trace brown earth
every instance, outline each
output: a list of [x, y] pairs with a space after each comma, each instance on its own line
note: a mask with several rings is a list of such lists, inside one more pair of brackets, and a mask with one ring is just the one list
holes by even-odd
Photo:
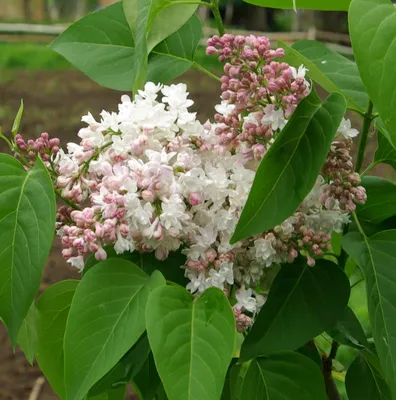
[[[89, 111], [96, 117], [102, 109], [110, 111], [116, 110], [121, 93], [100, 87], [79, 72], [73, 70], [63, 71], [45, 71], [32, 73], [0, 71], [0, 89], [0, 124], [4, 133], [10, 132], [13, 120], [18, 109], [20, 101], [23, 97], [25, 109], [20, 129], [20, 133], [27, 137], [35, 137], [45, 130], [52, 136], [60, 137], [63, 143], [77, 140], [76, 134], [83, 125], [80, 121], [82, 116]], [[23, 353], [18, 349], [14, 355], [5, 328], [0, 323], [0, 400], [31, 400], [29, 397], [36, 382], [42, 375], [37, 366], [31, 367], [26, 360]], [[191, 90], [191, 96], [196, 103], [194, 107], [203, 122], [209, 117], [218, 95], [216, 91], [217, 85], [205, 76], [193, 72], [186, 74], [182, 79], [188, 83]], [[66, 263], [60, 255], [61, 250], [59, 242], [55, 239], [44, 274], [41, 291], [51, 284], [69, 278], [79, 278], [79, 274]], [[54, 400], [58, 398], [45, 381], [36, 400]], [[5, 144], [0, 142], [0, 151], [7, 151]]]

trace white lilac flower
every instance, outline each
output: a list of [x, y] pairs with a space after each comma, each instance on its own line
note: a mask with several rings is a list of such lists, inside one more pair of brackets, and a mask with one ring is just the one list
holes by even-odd
[[253, 290], [251, 289], [246, 289], [243, 285], [241, 288], [237, 290], [235, 297], [236, 297], [237, 303], [234, 307], [239, 310], [243, 310], [254, 313], [256, 311], [257, 307], [257, 302], [255, 297], [253, 297]]
[[263, 262], [268, 266], [272, 263], [273, 259], [273, 258], [276, 254], [275, 250], [272, 246], [271, 242], [265, 239], [261, 238], [254, 240], [255, 258], [258, 260]]
[[234, 110], [235, 109], [235, 105], [234, 104], [230, 104], [226, 101], [222, 100], [224, 101], [220, 102], [222, 103], [215, 106], [215, 109], [218, 113], [224, 115], [222, 116], [227, 116], [231, 114]]
[[264, 108], [264, 115], [262, 119], [262, 123], [266, 125], [271, 125], [271, 127], [273, 131], [282, 130], [285, 126], [287, 122], [286, 118], [284, 116], [284, 111], [281, 109], [276, 110], [274, 105], [270, 105]]
[[359, 131], [356, 129], [352, 128], [351, 123], [351, 122], [348, 118], [347, 120], [343, 118], [337, 132], [343, 135], [345, 139], [351, 139], [359, 135]]

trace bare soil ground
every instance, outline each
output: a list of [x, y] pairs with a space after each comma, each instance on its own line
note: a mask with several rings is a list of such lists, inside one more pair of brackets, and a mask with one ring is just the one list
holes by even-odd
[[[60, 71], [47, 71], [31, 73], [0, 71], [0, 93], [0, 124], [4, 133], [9, 132], [21, 99], [24, 100], [25, 110], [21, 126], [20, 132], [27, 137], [36, 137], [45, 130], [52, 136], [60, 137], [63, 144], [77, 139], [76, 134], [82, 126], [81, 117], [89, 111], [96, 117], [102, 109], [110, 111], [116, 110], [122, 93], [100, 87], [82, 74], [74, 70]], [[0, 323], [0, 400], [34, 400], [29, 398], [36, 382], [42, 375], [37, 366], [31, 367], [19, 349], [13, 354], [5, 328]], [[216, 90], [217, 85], [205, 76], [192, 72], [184, 76], [183, 80], [188, 82], [191, 89], [191, 96], [196, 102], [194, 109], [199, 112], [203, 122], [208, 118], [219, 94]], [[64, 279], [79, 278], [79, 274], [62, 260], [60, 243], [55, 239], [43, 278], [41, 290], [45, 289], [49, 285]], [[35, 400], [54, 400], [58, 398], [45, 381]], [[0, 151], [8, 151], [2, 142], [0, 143]]]

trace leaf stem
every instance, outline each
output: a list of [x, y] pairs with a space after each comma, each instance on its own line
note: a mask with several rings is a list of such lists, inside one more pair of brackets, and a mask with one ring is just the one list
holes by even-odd
[[351, 290], [356, 286], [365, 280], [365, 278], [362, 278], [358, 280], [353, 284], [351, 286]]
[[366, 235], [361, 225], [355, 212], [353, 212], [352, 215], [355, 222], [360, 233], [366, 238]]
[[224, 35], [225, 31], [222, 19], [219, 8], [219, 0], [211, 0], [211, 7], [214, 18], [217, 25], [218, 31], [220, 36]]
[[14, 150], [14, 146], [13, 145], [8, 138], [3, 135], [1, 131], [1, 128], [0, 131], [0, 138], [4, 140], [10, 148], [11, 152], [12, 151]]
[[373, 104], [371, 100], [370, 99], [367, 110], [364, 117], [363, 126], [359, 143], [357, 158], [355, 169], [356, 172], [360, 172], [364, 158], [365, 152], [366, 147], [371, 124], [373, 119], [372, 110], [373, 112]]
[[221, 82], [221, 79], [219, 77], [212, 73], [208, 70], [197, 63], [195, 62], [193, 62], [193, 68], [195, 68], [200, 71], [219, 82]]
[[363, 177], [370, 171], [379, 164], [379, 161], [375, 161], [373, 162], [361, 173], [361, 177]]

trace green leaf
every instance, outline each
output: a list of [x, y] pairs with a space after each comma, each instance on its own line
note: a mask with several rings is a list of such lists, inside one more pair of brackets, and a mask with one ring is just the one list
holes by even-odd
[[0, 154], [0, 317], [7, 327], [13, 346], [16, 346], [17, 336], [21, 325], [26, 316], [39, 288], [43, 269], [52, 244], [55, 227], [56, 206], [52, 183], [46, 168], [39, 158], [31, 171], [26, 172], [23, 166], [15, 159], [8, 155]]
[[19, 130], [20, 125], [24, 109], [24, 104], [22, 99], [21, 102], [21, 103], [15, 119], [13, 123], [12, 129], [11, 132], [15, 139], [15, 137]]
[[[344, 97], [338, 93], [331, 94], [323, 104], [313, 90], [310, 95], [300, 103], [291, 118], [262, 161], [258, 169], [247, 201], [230, 243], [234, 243], [247, 237], [261, 233], [272, 228], [292, 215], [313, 187], [327, 154], [335, 134], [345, 113], [346, 105]], [[281, 201], [287, 197], [288, 201]]]
[[90, 397], [99, 394], [126, 384], [139, 373], [146, 361], [150, 353], [150, 349], [147, 336], [145, 333], [139, 340], [121, 359], [110, 371], [93, 386], [89, 392]]
[[391, 400], [389, 389], [386, 383], [376, 370], [364, 356], [360, 352], [349, 368], [346, 375], [345, 382], [347, 392], [349, 400], [360, 400], [364, 399], [377, 400]]
[[396, 150], [393, 145], [390, 138], [389, 134], [383, 126], [382, 120], [381, 122], [380, 119], [376, 119], [375, 126], [378, 130], [377, 137], [378, 143], [378, 147], [375, 154], [374, 159], [375, 163], [384, 163], [389, 165], [396, 169]]
[[360, 349], [369, 345], [368, 344], [365, 334], [361, 325], [359, 321], [350, 307], [346, 307], [342, 316], [333, 327], [327, 330], [328, 335], [330, 336], [338, 342], [342, 344]]
[[37, 347], [36, 358], [41, 370], [50, 384], [56, 394], [61, 398], [65, 398], [63, 342], [67, 319], [72, 299], [79, 282], [75, 280], [66, 280], [51, 286], [41, 295], [36, 304], [37, 314], [37, 321], [38, 343]]
[[66, 329], [64, 345], [65, 361], [65, 383], [69, 400], [78, 400], [83, 398], [94, 384], [108, 372], [137, 341], [145, 329], [145, 307], [150, 291], [157, 287], [165, 284], [165, 280], [158, 271], [150, 277], [130, 261], [109, 259], [101, 262], [88, 271], [77, 288], [71, 307]]
[[319, 42], [311, 40], [301, 40], [294, 43], [291, 48], [285, 42], [279, 42], [280, 47], [284, 48], [286, 53], [285, 61], [292, 65], [296, 66], [303, 64], [308, 70], [307, 75], [329, 93], [339, 91], [345, 96], [348, 108], [358, 110], [362, 113], [366, 111], [369, 100], [365, 87], [361, 79], [356, 63], [330, 49], [325, 45]]
[[146, 310], [147, 333], [157, 368], [169, 400], [190, 400], [195, 399], [216, 400], [220, 398], [227, 370], [233, 355], [235, 343], [235, 318], [231, 307], [223, 292], [216, 288], [209, 288], [200, 296], [195, 298], [183, 288], [168, 286], [157, 289], [150, 295]]
[[270, 290], [268, 298], [257, 317], [255, 322], [244, 342], [241, 351], [241, 359], [246, 360], [259, 356], [271, 354], [284, 350], [295, 350], [302, 346], [310, 340], [332, 326], [342, 314], [348, 302], [350, 291], [349, 281], [344, 272], [334, 263], [324, 260], [318, 260], [315, 267], [308, 267], [305, 262], [284, 265], [276, 277]]
[[140, 400], [153, 400], [154, 397], [159, 387], [160, 387], [161, 381], [157, 371], [152, 353], [150, 353], [144, 364], [138, 373], [133, 377], [132, 383], [137, 393]]
[[195, 14], [190, 20], [175, 33], [167, 38], [157, 46], [153, 50], [149, 57], [149, 61], [147, 75], [147, 80], [157, 82], [165, 82], [173, 79], [188, 70], [193, 65], [194, 55], [202, 35], [202, 26], [198, 17]]
[[37, 313], [36, 308], [34, 304], [32, 304], [26, 317], [21, 326], [18, 336], [18, 343], [25, 355], [30, 365], [33, 365], [34, 358], [37, 348], [38, 341], [37, 332]]
[[264, 358], [256, 358], [250, 361], [247, 367], [243, 372], [242, 378], [236, 388], [235, 400], [327, 400], [323, 377], [321, 373], [321, 369], [310, 359], [298, 353], [289, 351], [284, 351]]
[[309, 358], [313, 361], [321, 368], [322, 368], [322, 359], [315, 344], [312, 341], [312, 344], [307, 344], [303, 346], [296, 350], [299, 353]]
[[[133, 253], [126, 252], [119, 255], [117, 254], [112, 246], [106, 246], [105, 248], [108, 259], [120, 259], [118, 258], [129, 260], [141, 268], [145, 272], [150, 275], [156, 270], [160, 271], [167, 280], [178, 284], [184, 287], [188, 284], [188, 280], [184, 275], [184, 270], [180, 268], [186, 263], [186, 256], [182, 254], [180, 250], [179, 251], [169, 252], [168, 256], [165, 260], [161, 261], [156, 258], [154, 252], [148, 253], [133, 252]], [[94, 266], [99, 263], [94, 256], [90, 256], [85, 265], [83, 275]]]
[[355, 57], [361, 76], [369, 95], [389, 132], [393, 145], [396, 145], [396, 114], [394, 110], [394, 104], [396, 100], [396, 76], [394, 72], [394, 66], [396, 62], [396, 48], [395, 44], [396, 36], [396, 9], [390, 0], [352, 0], [349, 12], [349, 30]]
[[70, 26], [51, 44], [52, 49], [62, 55], [77, 68], [99, 84], [112, 89], [121, 90], [129, 90], [133, 87], [134, 77], [131, 71], [136, 59], [132, 34], [124, 15], [121, 3], [117, 2], [113, 5], [87, 15]]
[[283, 9], [291, 9], [296, 8], [316, 10], [331, 11], [347, 11], [351, 0], [244, 0], [245, 2], [259, 6], [264, 7]]
[[[148, 51], [150, 51], [159, 43], [167, 38], [174, 33], [186, 23], [194, 14], [199, 4], [173, 4], [173, 1], [167, 0], [152, 0], [148, 3], [149, 11], [149, 17], [146, 31], [148, 47]], [[139, 7], [138, 0], [122, 0], [125, 15], [131, 29], [133, 36], [136, 37], [137, 22], [139, 11]]]
[[[131, 30], [126, 19], [120, 2], [85, 16], [65, 30], [51, 45], [53, 49], [62, 55], [77, 68], [101, 85], [118, 90], [141, 89], [146, 80], [165, 81], [173, 79], [191, 67], [196, 48], [202, 35], [202, 28], [197, 16], [192, 15], [196, 5], [186, 5], [182, 10], [191, 10], [187, 13], [173, 15], [179, 21], [174, 24], [168, 24], [168, 29], [171, 35], [159, 44], [156, 22], [148, 38], [146, 36], [150, 17], [151, 7], [160, 12], [159, 18], [165, 13], [171, 12], [177, 6], [156, 9], [154, 5], [158, 2], [162, 4], [162, 0], [141, 0], [139, 4], [135, 1], [125, 3], [133, 5], [132, 9], [135, 14], [140, 14], [137, 23], [136, 44], [134, 41]], [[148, 61], [148, 52], [158, 44], [151, 53]], [[166, 1], [165, 5], [172, 2]], [[185, 18], [188, 13], [189, 17]]]
[[378, 224], [396, 215], [396, 185], [385, 179], [374, 176], [365, 176], [362, 181], [362, 185], [366, 188], [367, 196], [367, 202], [363, 205], [358, 205], [356, 212], [360, 220], [374, 224]]
[[361, 268], [365, 276], [370, 320], [374, 339], [383, 370], [387, 381], [394, 396], [396, 396], [396, 322], [395, 318], [396, 302], [395, 289], [396, 291], [396, 270], [394, 267], [396, 256], [396, 230], [391, 230], [380, 232], [369, 238], [365, 237], [359, 233], [353, 232], [346, 235], [343, 240], [343, 246], [346, 251], [357, 263]]

